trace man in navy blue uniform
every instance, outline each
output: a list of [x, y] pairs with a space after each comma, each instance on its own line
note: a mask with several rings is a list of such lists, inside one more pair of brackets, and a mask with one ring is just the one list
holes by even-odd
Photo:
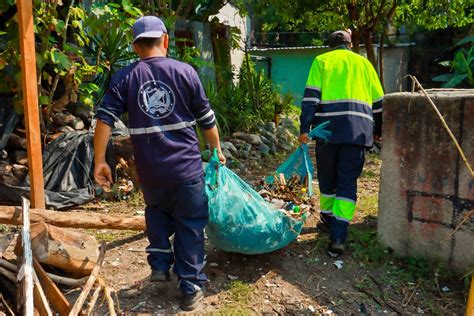
[[[111, 170], [105, 160], [106, 149], [114, 123], [123, 113], [128, 112], [129, 130], [134, 150], [137, 170], [141, 183], [146, 205], [145, 215], [149, 244], [147, 248], [148, 260], [152, 270], [151, 281], [170, 281], [170, 268], [174, 264], [173, 271], [178, 277], [180, 290], [183, 294], [180, 305], [183, 310], [193, 310], [204, 297], [203, 285], [208, 279], [203, 272], [204, 260], [204, 228], [208, 220], [208, 202], [204, 187], [203, 170], [197, 135], [194, 128], [198, 123], [212, 149], [217, 149], [221, 162], [226, 163], [221, 150], [214, 112], [211, 109], [196, 71], [189, 65], [166, 57], [169, 39], [165, 25], [158, 17], [146, 16], [137, 20], [133, 26], [133, 48], [141, 59], [114, 74], [101, 106], [97, 111], [97, 125], [94, 138], [95, 158], [94, 176], [97, 183], [103, 186], [109, 186], [112, 181]], [[175, 234], [173, 247], [168, 239]]]

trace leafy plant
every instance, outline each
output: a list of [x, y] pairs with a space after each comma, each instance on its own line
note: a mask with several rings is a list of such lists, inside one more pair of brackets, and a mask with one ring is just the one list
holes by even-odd
[[[458, 42], [455, 46], [461, 48], [455, 52], [454, 59], [450, 61], [442, 61], [440, 64], [446, 67], [450, 67], [451, 73], [438, 76], [433, 78], [433, 81], [443, 82], [442, 88], [452, 88], [457, 86], [468, 85], [474, 88], [474, 35], [471, 35]], [[470, 46], [469, 49], [462, 46]]]
[[77, 32], [78, 41], [83, 47], [86, 60], [95, 68], [95, 76], [91, 78], [81, 86], [81, 92], [91, 96], [97, 95], [96, 103], [100, 101], [114, 73], [131, 62], [136, 56], [131, 48], [131, 28], [136, 19], [142, 14], [141, 10], [136, 7], [128, 0], [123, 0], [119, 3], [97, 3], [93, 4], [81, 24], [83, 25], [83, 32]]
[[262, 71], [256, 71], [254, 65], [250, 62], [242, 66], [237, 83], [231, 83], [217, 87], [212, 82], [208, 82], [205, 87], [206, 93], [215, 112], [221, 131], [225, 134], [230, 134], [236, 131], [251, 131], [264, 122], [277, 121], [279, 115], [289, 111], [293, 102], [293, 97], [289, 94], [282, 95], [269, 79], [264, 75]]

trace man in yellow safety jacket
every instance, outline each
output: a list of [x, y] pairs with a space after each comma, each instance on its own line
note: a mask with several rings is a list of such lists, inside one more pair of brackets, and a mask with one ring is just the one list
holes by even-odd
[[345, 31], [336, 31], [330, 35], [328, 43], [331, 51], [316, 57], [311, 67], [306, 86], [302, 103], [302, 112], [300, 118], [300, 144], [309, 142], [308, 133], [311, 126], [330, 121], [328, 128], [332, 134], [327, 142], [317, 139], [316, 146], [317, 173], [320, 189], [320, 206], [323, 223], [330, 228], [330, 244], [328, 248], [329, 255], [336, 257], [344, 252], [344, 243], [347, 237], [349, 223], [352, 219], [356, 208], [357, 192], [357, 180], [362, 171], [365, 155], [365, 150], [373, 145], [374, 137], [381, 136], [381, 125], [383, 90], [376, 72], [370, 62], [365, 58], [351, 51], [352, 44], [350, 34]]

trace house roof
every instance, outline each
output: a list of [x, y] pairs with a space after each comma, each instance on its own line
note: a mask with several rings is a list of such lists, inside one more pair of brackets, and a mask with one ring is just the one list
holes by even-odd
[[[295, 46], [291, 47], [265, 47], [263, 48], [253, 47], [249, 49], [249, 52], [256, 52], [275, 51], [287, 51], [298, 50], [319, 49], [324, 49], [329, 47], [327, 46]], [[414, 43], [401, 43], [399, 44], [391, 45], [390, 47], [404, 47], [414, 46], [416, 44]], [[381, 45], [377, 44], [374, 44], [375, 47], [379, 47]], [[360, 47], [364, 47], [366, 45], [362, 44], [361, 43]], [[385, 43], [384, 47], [389, 47], [389, 46]]]

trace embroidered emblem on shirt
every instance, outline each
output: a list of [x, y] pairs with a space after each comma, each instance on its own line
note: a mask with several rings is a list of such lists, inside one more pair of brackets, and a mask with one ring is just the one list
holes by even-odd
[[161, 119], [166, 117], [170, 115], [173, 111], [175, 104], [175, 98], [174, 94], [172, 90], [168, 85], [161, 81], [151, 80], [152, 81], [145, 82], [140, 88], [138, 92], [138, 102], [139, 106], [144, 113], [150, 117], [157, 119]]

